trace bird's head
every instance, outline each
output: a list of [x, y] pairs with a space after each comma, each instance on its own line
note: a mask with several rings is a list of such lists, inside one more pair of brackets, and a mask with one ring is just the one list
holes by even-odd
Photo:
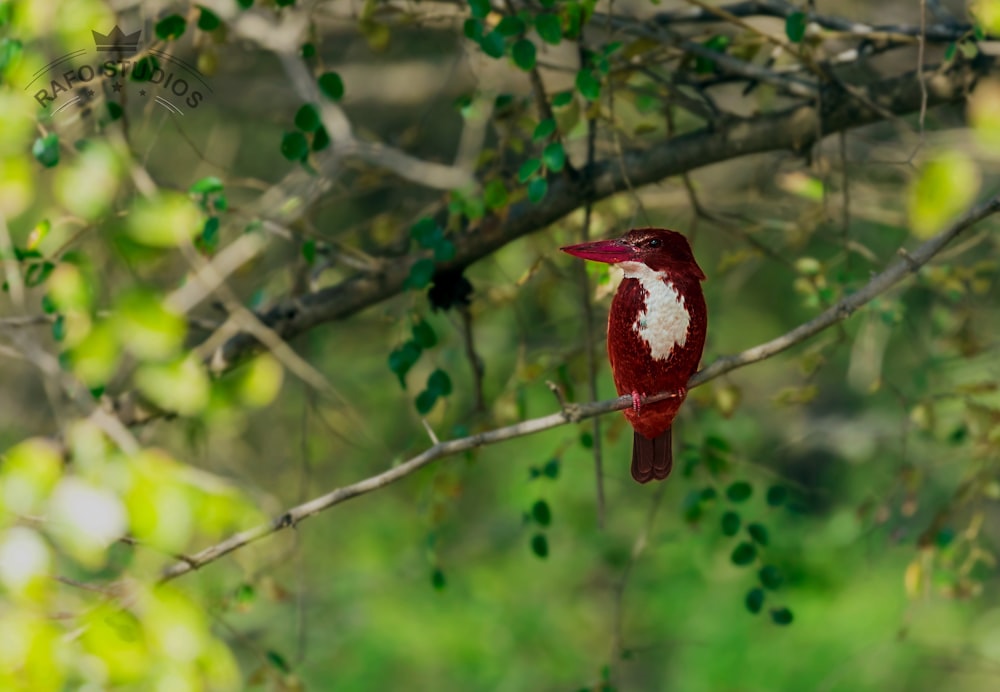
[[689, 243], [685, 236], [677, 232], [665, 229], [652, 228], [633, 229], [620, 238], [584, 243], [560, 248], [567, 253], [588, 260], [617, 265], [623, 265], [627, 269], [627, 263], [636, 263], [644, 265], [655, 272], [662, 273], [675, 277], [681, 276], [704, 280], [705, 276], [695, 260]]

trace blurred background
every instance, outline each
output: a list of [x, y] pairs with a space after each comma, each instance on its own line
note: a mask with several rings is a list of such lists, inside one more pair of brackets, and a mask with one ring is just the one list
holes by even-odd
[[[215, 642], [187, 657], [183, 676], [161, 612], [141, 606], [164, 566], [314, 497], [387, 470], [442, 441], [557, 412], [551, 381], [576, 403], [615, 396], [604, 349], [606, 315], [617, 278], [603, 265], [582, 267], [556, 249], [582, 237], [615, 237], [635, 226], [667, 227], [687, 234], [704, 273], [710, 325], [703, 365], [777, 337], [830, 307], [997, 190], [999, 84], [991, 75], [992, 3], [926, 2], [760, 4], [756, 11], [657, 23], [656, 13], [707, 12], [700, 2], [205, 2], [75, 2], [2, 3], [0, 204], [6, 231], [7, 263], [8, 294], [0, 300], [0, 444], [8, 450], [42, 438], [66, 441], [63, 462], [82, 454], [81, 412], [57, 372], [81, 380], [99, 405], [138, 388], [157, 411], [133, 430], [137, 451], [99, 442], [100, 473], [69, 463], [59, 484], [79, 473], [121, 500], [128, 533], [143, 540], [85, 549], [30, 517], [58, 513], [57, 504], [19, 509], [15, 481], [6, 480], [4, 532], [29, 526], [48, 554], [39, 596], [5, 572], [4, 627], [19, 637], [35, 621], [51, 648], [9, 657], [9, 685], [143, 687], [171, 680], [183, 689], [746, 690], [993, 690], [1000, 684], [1000, 604], [996, 565], [1000, 359], [998, 353], [997, 220], [988, 218], [959, 236], [924, 268], [838, 324], [786, 351], [694, 388], [674, 427], [675, 472], [666, 483], [640, 486], [628, 474], [632, 432], [618, 412], [599, 418], [604, 512], [597, 505], [594, 423], [583, 421], [441, 459], [393, 484], [256, 542], [162, 586], [194, 613], [174, 632]], [[929, 75], [963, 64], [977, 76], [956, 99], [856, 119], [865, 126], [746, 156], [712, 154], [738, 116], [750, 122], [823, 97], [797, 94], [788, 79], [861, 87], [906, 76], [920, 64]], [[204, 101], [177, 114], [137, 94], [144, 82], [128, 82], [123, 96], [102, 79], [89, 106], [41, 114], [24, 86], [38, 70], [118, 23], [127, 34], [142, 28], [140, 56], [166, 51], [205, 79]], [[281, 353], [191, 375], [182, 359], [225, 332], [237, 304], [260, 313], [361, 277], [400, 275], [410, 278], [291, 335], [289, 345], [316, 377]], [[354, 138], [460, 171], [483, 184], [478, 193], [409, 178], [377, 155], [366, 158], [315, 146], [316, 131], [296, 118], [307, 99], [293, 61], [342, 80], [342, 95], [313, 91], [326, 130], [342, 115]], [[423, 251], [410, 230], [424, 219], [455, 241], [457, 258], [436, 258], [471, 284], [468, 304], [439, 305], [410, 267]], [[199, 270], [254, 232], [267, 242], [170, 328], [157, 310]], [[622, 175], [616, 193], [581, 197], [539, 227], [504, 235], [523, 216], [574, 193], [546, 142], [557, 142], [573, 170]], [[705, 161], [655, 180], [641, 178], [642, 151], [699, 135]], [[188, 219], [162, 199], [169, 192], [198, 213], [198, 234], [181, 242], [150, 240], [136, 224], [148, 197], [151, 219]], [[65, 610], [91, 633], [110, 617], [103, 608], [134, 614], [140, 645], [68, 635], [52, 613]], [[148, 488], [196, 487], [216, 501], [142, 494], [132, 456], [169, 455]], [[737, 72], [692, 52], [686, 41], [742, 62]], [[523, 22], [502, 32], [499, 59], [483, 51], [506, 16]], [[923, 44], [904, 30], [924, 23], [943, 35]], [[44, 141], [58, 136], [59, 165], [46, 164]], [[555, 16], [559, 42], [545, 39], [541, 15]], [[592, 99], [579, 71], [590, 70], [602, 91]], [[437, 371], [449, 382], [420, 401]], [[20, 268], [23, 291], [10, 293], [11, 267]], [[180, 34], [162, 29], [173, 15], [187, 22]], [[535, 45], [531, 60], [514, 52], [520, 39]], [[859, 24], [877, 25], [888, 36], [868, 39]], [[57, 671], [35, 679], [31, 659]], [[476, 251], [477, 234], [504, 238]], [[33, 285], [31, 265], [54, 265]], [[315, 150], [299, 157], [295, 131]], [[233, 662], [216, 678], [209, 660]], [[526, 186], [546, 177], [541, 200]], [[556, 134], [536, 136], [548, 116]], [[219, 492], [237, 505], [219, 511]], [[542, 172], [522, 174], [532, 156]]]

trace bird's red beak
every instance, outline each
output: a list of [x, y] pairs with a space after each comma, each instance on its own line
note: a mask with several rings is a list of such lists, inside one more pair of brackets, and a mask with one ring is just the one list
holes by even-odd
[[589, 242], [560, 248], [563, 252], [588, 260], [605, 263], [613, 264], [634, 259], [636, 254], [636, 249], [619, 239]]

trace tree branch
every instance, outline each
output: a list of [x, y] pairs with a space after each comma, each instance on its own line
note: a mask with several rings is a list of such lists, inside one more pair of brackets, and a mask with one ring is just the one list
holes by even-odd
[[[566, 405], [559, 412], [473, 435], [435, 444], [420, 454], [393, 468], [353, 484], [337, 488], [326, 494], [291, 508], [268, 523], [236, 534], [225, 540], [171, 565], [162, 572], [161, 581], [169, 581], [194, 570], [263, 537], [296, 525], [303, 520], [355, 497], [380, 489], [397, 481], [438, 459], [483, 446], [528, 435], [632, 406], [630, 395], [609, 400]], [[687, 388], [697, 387], [737, 368], [769, 358], [845, 319], [861, 306], [883, 293], [925, 264], [958, 235], [983, 218], [1000, 211], [1000, 195], [970, 210], [951, 226], [923, 243], [911, 252], [900, 251], [901, 258], [875, 276], [860, 290], [846, 297], [813, 319], [777, 338], [734, 355], [719, 358], [691, 378]], [[643, 398], [645, 404], [673, 397], [672, 391]]]
[[[813, 104], [795, 106], [780, 112], [748, 118], [734, 118], [719, 125], [661, 141], [646, 148], [625, 151], [622, 164], [616, 158], [601, 161], [586, 172], [587, 187], [562, 177], [552, 177], [547, 197], [540, 205], [524, 201], [511, 206], [503, 219], [493, 216], [454, 238], [456, 253], [453, 260], [439, 265], [441, 269], [462, 268], [490, 254], [511, 241], [549, 226], [587, 202], [604, 199], [627, 188], [625, 174], [634, 186], [642, 186], [710, 164], [754, 153], [785, 150], [803, 151], [813, 144], [819, 131], [827, 135], [883, 120], [882, 115], [843, 91], [838, 85], [828, 85], [821, 90], [822, 111]], [[286, 340], [305, 332], [322, 323], [342, 319], [402, 292], [412, 263], [421, 257], [414, 257], [407, 261], [388, 263], [382, 272], [359, 273], [333, 286], [302, 296], [285, 298], [262, 315], [262, 321]], [[971, 62], [961, 61], [945, 71], [932, 74], [927, 81], [928, 107], [962, 100], [977, 79], [995, 70], [996, 61], [982, 56]], [[919, 112], [923, 99], [915, 71], [860, 87], [868, 99], [890, 114], [903, 115]], [[210, 359], [212, 372], [219, 375], [262, 348], [252, 334], [242, 332], [227, 340]]]

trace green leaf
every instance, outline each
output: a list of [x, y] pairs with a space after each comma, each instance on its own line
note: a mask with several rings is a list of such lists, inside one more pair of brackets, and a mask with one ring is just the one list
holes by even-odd
[[726, 494], [729, 500], [733, 502], [741, 502], [746, 500], [752, 495], [752, 486], [747, 481], [736, 481], [726, 488]]
[[589, 69], [582, 69], [577, 74], [575, 82], [577, 90], [589, 101], [596, 101], [600, 96], [601, 86], [600, 82]]
[[556, 121], [552, 118], [546, 118], [539, 122], [535, 128], [533, 133], [532, 138], [536, 142], [547, 138], [555, 132], [556, 128]]
[[485, 18], [490, 13], [491, 9], [489, 0], [468, 0], [471, 13], [474, 18], [481, 19]]
[[780, 570], [775, 565], [766, 565], [760, 570], [758, 575], [761, 585], [768, 590], [776, 590], [783, 584], [783, 576]]
[[583, 432], [580, 436], [580, 441], [581, 445], [586, 449], [592, 449], [594, 445], [594, 439], [593, 435], [589, 432]]
[[956, 536], [955, 530], [950, 527], [945, 527], [938, 531], [935, 537], [935, 544], [940, 548], [945, 548], [953, 542]]
[[326, 97], [335, 102], [341, 100], [344, 94], [344, 84], [339, 74], [335, 72], [326, 72], [318, 78], [317, 82], [321, 91]]
[[418, 412], [422, 415], [428, 414], [433, 408], [438, 398], [438, 394], [430, 390], [426, 389], [419, 393], [415, 400], [415, 406]]
[[312, 151], [320, 151], [329, 146], [331, 141], [327, 131], [322, 125], [313, 133]]
[[748, 611], [756, 615], [761, 609], [766, 595], [763, 589], [759, 587], [755, 587], [747, 593], [745, 600], [745, 605]]
[[556, 457], [546, 462], [542, 469], [542, 474], [551, 479], [557, 478], [559, 474], [560, 462]]
[[410, 236], [422, 247], [429, 249], [433, 248], [441, 242], [444, 238], [444, 232], [435, 220], [430, 217], [421, 217], [410, 229]]
[[549, 548], [547, 539], [544, 534], [538, 533], [533, 536], [531, 540], [531, 550], [536, 556], [543, 559], [547, 557], [549, 553]]
[[502, 36], [506, 38], [516, 36], [524, 32], [525, 28], [524, 22], [517, 17], [508, 15], [503, 17], [496, 27], [496, 31]]
[[217, 249], [219, 241], [219, 233], [220, 221], [218, 217], [212, 216], [205, 220], [203, 227], [202, 232], [198, 239], [198, 243], [203, 250], [208, 253], [212, 253]]
[[449, 396], [452, 392], [452, 383], [450, 378], [444, 370], [440, 369], [436, 369], [429, 376], [427, 382], [427, 389], [433, 392], [438, 396]]
[[[729, 37], [723, 34], [718, 34], [713, 36], [703, 43], [704, 46], [712, 51], [720, 54], [724, 54], [728, 48], [730, 43]], [[710, 58], [703, 56], [697, 56], [695, 62], [695, 71], [700, 74], [707, 74], [713, 72], [716, 67], [715, 61]]]
[[287, 661], [281, 654], [273, 650], [268, 650], [266, 653], [266, 657], [269, 663], [275, 668], [282, 672], [287, 674], [293, 672]]
[[519, 182], [524, 183], [538, 172], [541, 167], [541, 159], [533, 158], [524, 162], [519, 169], [518, 174], [518, 178]]
[[32, 154], [44, 167], [51, 168], [57, 165], [60, 159], [59, 140], [58, 135], [54, 133], [50, 133], [42, 137], [37, 138], [32, 147]]
[[443, 590], [446, 586], [446, 580], [444, 572], [440, 568], [436, 568], [432, 571], [431, 580], [432, 585], [435, 590]]
[[772, 621], [776, 624], [784, 626], [793, 623], [793, 613], [787, 608], [780, 608], [778, 609], [773, 609], [771, 612]]
[[251, 605], [256, 599], [256, 592], [253, 586], [247, 583], [242, 583], [235, 591], [233, 599], [238, 605]]
[[732, 551], [730, 559], [732, 563], [738, 566], [745, 566], [753, 562], [756, 557], [757, 552], [755, 546], [748, 542], [741, 542]]
[[908, 210], [913, 234], [922, 239], [928, 238], [942, 229], [955, 217], [965, 210], [975, 198], [980, 186], [981, 176], [978, 164], [966, 154], [958, 150], [949, 150], [926, 162], [915, 182], [910, 186]]
[[404, 283], [404, 288], [420, 290], [427, 287], [430, 283], [433, 277], [435, 270], [435, 264], [433, 260], [429, 258], [421, 258], [411, 266], [408, 276]]
[[711, 501], [717, 499], [718, 494], [715, 488], [711, 486], [706, 486], [708, 487], [703, 488], [700, 494], [701, 501]]
[[212, 11], [204, 7], [199, 7], [200, 13], [197, 24], [198, 28], [203, 31], [210, 32], [216, 30], [221, 24], [220, 18]]
[[121, 105], [113, 101], [108, 101], [106, 104], [109, 120], [113, 122], [119, 120], [124, 115], [124, 111]]
[[535, 522], [536, 522], [541, 526], [546, 527], [551, 524], [552, 517], [550, 508], [548, 504], [545, 500], [537, 500], [532, 507], [531, 515]]
[[315, 262], [317, 254], [317, 245], [315, 239], [308, 239], [303, 242], [301, 249], [302, 255], [307, 264], [311, 265]]
[[318, 110], [311, 104], [305, 104], [298, 109], [294, 119], [295, 126], [299, 129], [305, 132], [314, 132], [322, 125]]
[[945, 62], [949, 62], [954, 59], [957, 51], [957, 45], [955, 42], [951, 42], [947, 46], [943, 56]]
[[531, 202], [537, 204], [546, 196], [548, 187], [548, 181], [543, 177], [533, 180], [528, 186], [528, 197]]
[[535, 67], [536, 61], [536, 49], [534, 45], [530, 40], [521, 38], [514, 43], [511, 50], [511, 56], [516, 66], [525, 71], [530, 71]]
[[25, 275], [25, 285], [29, 287], [35, 287], [43, 283], [51, 274], [55, 267], [52, 262], [44, 261], [46, 262], [37, 263], [30, 265]]
[[479, 44], [486, 55], [495, 59], [502, 57], [504, 55], [505, 43], [504, 37], [495, 29], [483, 37]]
[[438, 340], [435, 332], [431, 325], [423, 319], [412, 326], [411, 330], [414, 341], [423, 349], [429, 349], [436, 345]]
[[721, 517], [721, 526], [723, 534], [727, 536], [733, 536], [738, 533], [741, 525], [741, 519], [738, 513], [732, 511], [728, 511]]
[[569, 105], [573, 100], [574, 96], [572, 90], [568, 90], [559, 92], [553, 95], [551, 100], [553, 107], [563, 107]]
[[307, 59], [313, 58], [316, 54], [316, 47], [314, 43], [310, 42], [305, 42], [300, 48], [300, 54], [303, 59]]
[[192, 194], [209, 194], [222, 191], [224, 188], [224, 183], [217, 177], [213, 176], [209, 176], [200, 179], [190, 186], [189, 191]]
[[550, 13], [540, 13], [535, 20], [535, 28], [540, 38], [547, 43], [553, 45], [557, 45], [561, 42], [562, 36], [561, 22], [558, 15]]
[[788, 490], [784, 486], [774, 485], [767, 490], [766, 499], [767, 504], [772, 507], [778, 507], [786, 502], [788, 495]]
[[767, 546], [769, 541], [769, 536], [766, 527], [759, 523], [750, 523], [747, 528], [749, 534], [753, 541], [762, 546]]
[[543, 154], [543, 160], [546, 166], [550, 171], [559, 172], [563, 170], [565, 163], [565, 154], [563, 146], [560, 142], [552, 142], [545, 147]]
[[307, 158], [309, 151], [309, 144], [304, 135], [300, 132], [286, 132], [283, 136], [280, 149], [283, 156], [290, 161], [302, 161]]
[[406, 389], [405, 377], [408, 372], [419, 359], [423, 351], [416, 342], [411, 340], [398, 347], [391, 352], [388, 359], [388, 364], [391, 371], [396, 374], [402, 388]]
[[786, 19], [785, 31], [787, 36], [791, 42], [796, 43], [801, 42], [805, 35], [808, 23], [808, 19], [805, 13], [797, 11], [788, 15]]
[[160, 67], [160, 64], [156, 57], [151, 55], [142, 58], [135, 63], [129, 77], [133, 81], [139, 83], [148, 82]]
[[456, 248], [454, 244], [451, 240], [444, 238], [434, 247], [434, 258], [435, 262], [447, 262], [453, 259], [456, 255]]
[[254, 0], [237, 0], [237, 4], [241, 7], [239, 8], [246, 10], [253, 6]]
[[467, 38], [473, 41], [480, 42], [483, 37], [483, 29], [484, 25], [482, 20], [474, 18], [465, 19], [463, 26], [463, 32], [466, 37]]
[[164, 18], [155, 25], [155, 32], [158, 38], [162, 40], [170, 40], [180, 38], [185, 32], [187, 23], [184, 17], [176, 14]]
[[64, 315], [60, 314], [57, 317], [52, 327], [52, 331], [53, 339], [57, 342], [61, 342], [65, 338], [66, 330]]
[[502, 180], [494, 179], [487, 184], [484, 190], [483, 197], [485, 203], [488, 208], [495, 211], [504, 208], [508, 201], [508, 194], [505, 186]]
[[[0, 73], [1, 75], [8, 65], [13, 65], [21, 55], [24, 49], [24, 44], [15, 38], [0, 38]], [[0, 8], [5, 7], [1, 3]]]

